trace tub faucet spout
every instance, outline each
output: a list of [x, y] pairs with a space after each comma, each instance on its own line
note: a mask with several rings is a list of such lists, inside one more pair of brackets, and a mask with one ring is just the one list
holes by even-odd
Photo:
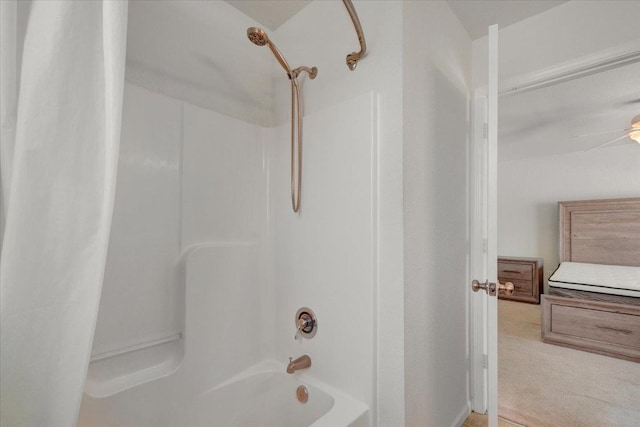
[[311, 360], [308, 355], [304, 355], [294, 360], [290, 356], [289, 363], [286, 370], [288, 374], [292, 374], [296, 371], [300, 369], [305, 369], [311, 367]]

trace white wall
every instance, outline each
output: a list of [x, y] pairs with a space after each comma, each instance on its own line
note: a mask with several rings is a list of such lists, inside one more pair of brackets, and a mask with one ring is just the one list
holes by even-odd
[[[377, 141], [373, 137], [372, 94], [363, 94], [354, 100], [305, 116], [305, 159], [301, 211], [297, 215], [292, 212], [290, 199], [289, 126], [284, 125], [274, 130], [269, 160], [271, 234], [277, 307], [275, 327], [277, 358], [282, 361], [308, 353], [314, 362], [309, 373], [325, 382], [341, 389], [371, 406], [374, 402], [375, 379], [374, 374], [374, 333], [375, 249], [374, 210], [375, 176], [372, 172]], [[308, 306], [318, 315], [318, 334], [311, 340], [294, 340], [294, 314], [302, 306]]]
[[[182, 239], [183, 251], [204, 245], [203, 250], [197, 254], [198, 259], [207, 258], [210, 265], [216, 267], [207, 275], [193, 270], [192, 275], [199, 275], [206, 290], [207, 276], [209, 289], [205, 294], [210, 296], [209, 302], [196, 298], [198, 309], [203, 303], [213, 311], [219, 306], [218, 314], [209, 313], [205, 316], [216, 316], [214, 321], [191, 323], [195, 329], [187, 332], [195, 340], [201, 340], [211, 357], [203, 359], [200, 375], [221, 380], [263, 358], [273, 356], [273, 319], [276, 308], [272, 296], [274, 292], [266, 279], [266, 261], [265, 248], [268, 186], [264, 156], [263, 127], [185, 103], [183, 129], [184, 140], [183, 165], [184, 169]], [[243, 269], [233, 272], [232, 263], [245, 265]], [[221, 295], [226, 296], [224, 306], [220, 306]], [[218, 263], [219, 258], [228, 258], [228, 263]], [[217, 382], [213, 380], [204, 383], [210, 387]], [[242, 311], [248, 314], [238, 316]], [[198, 376], [196, 368], [193, 375]]]
[[544, 261], [545, 278], [549, 277], [559, 263], [558, 246], [558, 209], [557, 205], [559, 201], [633, 197], [640, 196], [640, 147], [634, 144], [629, 144], [585, 152], [501, 162], [499, 166], [500, 176], [498, 188], [498, 250], [500, 255], [542, 257]]
[[[274, 223], [271, 229], [276, 257], [274, 276], [278, 296], [284, 304], [278, 310], [276, 332], [279, 359], [308, 351], [314, 362], [311, 373], [329, 382], [337, 382], [371, 405], [373, 426], [404, 426], [403, 305], [402, 182], [402, 3], [391, 1], [354, 1], [366, 38], [369, 52], [352, 72], [345, 65], [345, 56], [358, 48], [355, 30], [341, 1], [315, 1], [270, 35], [292, 66], [317, 66], [320, 72], [315, 80], [302, 79], [305, 114], [304, 135], [304, 165], [301, 212], [298, 217], [291, 212], [289, 197], [289, 139], [288, 132], [290, 92], [288, 80], [273, 58], [276, 123], [281, 124], [267, 144], [273, 145], [269, 159], [270, 181], [270, 214]], [[311, 341], [300, 343], [293, 342], [293, 317], [299, 305], [308, 305], [319, 313], [319, 334]]]
[[182, 314], [181, 305], [172, 303], [178, 298], [174, 272], [175, 264], [180, 255], [182, 169], [181, 103], [127, 83], [125, 87], [120, 155], [115, 202], [104, 282], [92, 353], [100, 353], [167, 336], [182, 331]]
[[184, 104], [184, 120], [183, 125], [184, 145], [183, 158], [184, 180], [182, 202], [183, 206], [182, 229], [182, 249], [201, 243], [212, 242], [231, 242], [244, 241], [259, 242], [263, 235], [266, 189], [265, 172], [263, 162], [263, 144], [261, 140], [261, 127], [188, 104]]
[[417, 2], [404, 2], [403, 78], [405, 238], [405, 402], [407, 426], [438, 426], [461, 425], [468, 414], [468, 381], [469, 363], [467, 327], [468, 263], [468, 98], [471, 75], [471, 41], [463, 27], [445, 2]]

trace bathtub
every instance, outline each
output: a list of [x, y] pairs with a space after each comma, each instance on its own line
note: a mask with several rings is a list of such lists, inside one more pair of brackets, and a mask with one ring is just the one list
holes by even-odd
[[[368, 408], [365, 404], [304, 374], [286, 374], [284, 370], [260, 365], [202, 394], [192, 412], [193, 417], [190, 423], [191, 427], [364, 427], [369, 425]], [[299, 402], [296, 396], [296, 389], [302, 384], [308, 389], [308, 401], [304, 403]]]
[[[272, 360], [265, 360], [254, 365], [225, 381], [203, 391], [194, 390], [193, 381], [183, 368], [168, 376], [127, 389], [106, 397], [93, 397], [85, 393], [76, 427], [327, 427], [370, 427], [369, 409], [365, 403], [350, 396], [309, 376], [311, 370], [289, 374], [285, 373], [286, 365]], [[308, 401], [303, 404], [296, 399], [296, 388], [303, 384], [308, 390]]]

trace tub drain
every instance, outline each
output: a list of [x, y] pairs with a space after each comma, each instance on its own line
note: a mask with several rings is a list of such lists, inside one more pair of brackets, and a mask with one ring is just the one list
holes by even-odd
[[302, 385], [297, 388], [296, 392], [296, 396], [299, 402], [304, 403], [308, 401], [309, 394], [307, 388]]

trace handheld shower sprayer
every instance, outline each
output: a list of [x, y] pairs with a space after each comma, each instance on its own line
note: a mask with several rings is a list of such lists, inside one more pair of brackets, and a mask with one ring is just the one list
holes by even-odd
[[253, 27], [247, 28], [247, 35], [250, 41], [255, 44], [259, 46], [263, 46], [267, 45], [270, 49], [278, 61], [288, 74], [291, 74], [292, 70], [288, 63], [282, 54], [277, 48], [274, 43], [271, 42], [265, 31], [259, 28]]
[[[247, 28], [247, 36], [251, 42], [258, 46], [268, 46], [280, 64], [285, 70], [291, 82], [291, 97], [292, 101], [291, 108], [291, 196], [293, 212], [297, 213], [300, 209], [301, 191], [302, 165], [302, 117], [301, 94], [297, 78], [302, 71], [307, 72], [312, 80], [316, 78], [318, 70], [317, 67], [310, 67], [302, 66], [292, 69], [282, 54], [275, 45], [269, 38], [264, 30], [254, 27]], [[295, 162], [297, 156], [297, 172]]]
[[283, 55], [276, 46], [269, 38], [265, 31], [256, 27], [251, 27], [247, 29], [247, 36], [251, 42], [258, 46], [268, 46], [289, 77], [294, 78], [298, 76], [301, 71], [306, 71], [312, 80], [317, 76], [317, 67], [313, 67], [311, 68], [302, 66], [292, 70]]

